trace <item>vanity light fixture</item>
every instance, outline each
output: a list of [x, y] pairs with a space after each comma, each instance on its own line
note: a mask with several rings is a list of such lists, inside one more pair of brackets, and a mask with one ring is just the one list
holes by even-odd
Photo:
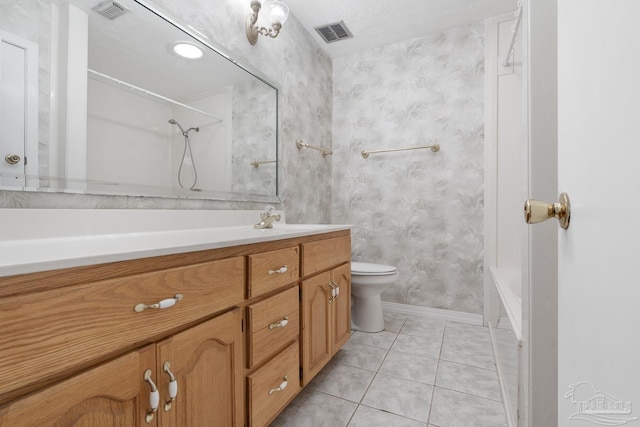
[[189, 59], [197, 59], [203, 57], [203, 50], [195, 44], [188, 42], [183, 41], [179, 41], [171, 44], [171, 51], [176, 54], [182, 57]]
[[287, 20], [289, 12], [289, 8], [284, 2], [277, 0], [268, 0], [264, 7], [267, 9], [272, 28], [268, 29], [264, 27], [259, 27], [257, 23], [259, 12], [262, 6], [260, 2], [261, 1], [253, 0], [250, 5], [253, 12], [247, 16], [246, 25], [246, 31], [249, 42], [253, 45], [257, 43], [258, 38], [258, 34], [260, 34], [274, 38], [277, 37], [283, 24]]

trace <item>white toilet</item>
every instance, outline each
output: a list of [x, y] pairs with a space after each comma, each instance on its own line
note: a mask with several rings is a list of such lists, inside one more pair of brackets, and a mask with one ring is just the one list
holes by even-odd
[[351, 294], [352, 298], [351, 313], [351, 317], [352, 329], [365, 332], [379, 332], [384, 330], [384, 320], [381, 299], [381, 294], [384, 290], [395, 282], [397, 277], [397, 271], [396, 267], [386, 265], [358, 262], [351, 262]]

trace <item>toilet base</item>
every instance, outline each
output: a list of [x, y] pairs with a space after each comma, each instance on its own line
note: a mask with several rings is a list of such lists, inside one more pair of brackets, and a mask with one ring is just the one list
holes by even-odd
[[383, 331], [385, 327], [381, 299], [380, 294], [361, 297], [363, 296], [357, 296], [352, 293], [351, 324], [351, 328], [357, 331], [374, 333]]

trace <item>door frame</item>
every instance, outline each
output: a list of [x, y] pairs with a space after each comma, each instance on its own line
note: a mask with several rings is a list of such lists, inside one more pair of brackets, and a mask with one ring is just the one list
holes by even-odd
[[[520, 426], [553, 426], [558, 424], [558, 244], [558, 224], [551, 221], [531, 227], [523, 225], [524, 234], [522, 291], [523, 301], [523, 355], [520, 390]], [[525, 15], [523, 22], [527, 37], [525, 48], [528, 61], [525, 79], [527, 83], [528, 161], [528, 197], [551, 202], [558, 199], [557, 109], [557, 0], [523, 0]]]
[[26, 61], [26, 73], [25, 78], [26, 82], [25, 105], [25, 135], [23, 156], [28, 160], [24, 166], [25, 180], [23, 185], [28, 188], [37, 188], [39, 181], [38, 138], [38, 98], [39, 94], [38, 77], [38, 58], [39, 52], [37, 43], [28, 40], [6, 31], [0, 29], [0, 41], [8, 43], [24, 50]]

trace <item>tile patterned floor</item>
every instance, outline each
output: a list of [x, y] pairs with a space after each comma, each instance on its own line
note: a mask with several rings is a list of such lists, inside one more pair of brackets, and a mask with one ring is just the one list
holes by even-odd
[[375, 334], [356, 332], [332, 360], [271, 425], [274, 427], [507, 427], [488, 329], [483, 327], [385, 312], [386, 331]]

